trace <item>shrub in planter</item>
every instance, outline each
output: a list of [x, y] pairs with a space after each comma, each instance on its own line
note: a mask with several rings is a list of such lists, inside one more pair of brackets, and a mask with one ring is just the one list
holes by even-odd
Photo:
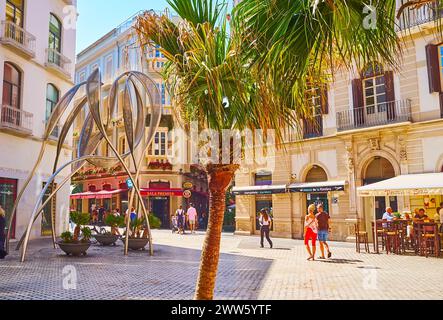
[[[148, 230], [147, 228], [143, 228], [145, 225], [145, 219], [143, 218], [135, 218], [137, 219], [133, 219], [130, 223], [130, 235], [128, 240], [128, 244], [129, 248], [133, 250], [137, 250], [144, 249], [145, 246], [149, 243], [148, 234]], [[124, 243], [127, 240], [124, 238], [121, 239]]]
[[110, 245], [115, 245], [115, 242], [118, 240], [119, 236], [118, 228], [124, 226], [124, 217], [120, 216], [108, 215], [105, 219], [106, 226], [107, 225], [111, 227], [111, 232], [106, 232], [106, 231], [95, 235], [95, 239], [101, 244], [105, 246]]
[[68, 255], [72, 255], [76, 256], [81, 255], [86, 255], [86, 251], [87, 251], [91, 244], [90, 239], [92, 235], [91, 230], [87, 227], [84, 226], [89, 223], [89, 213], [85, 213], [71, 212], [70, 216], [71, 220], [76, 226], [73, 233], [66, 231], [61, 234], [61, 241], [58, 242], [59, 247]]

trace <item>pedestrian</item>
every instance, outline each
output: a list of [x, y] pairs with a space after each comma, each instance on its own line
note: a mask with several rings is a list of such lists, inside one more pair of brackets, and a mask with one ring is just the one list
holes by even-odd
[[193, 204], [191, 202], [189, 209], [187, 210], [187, 214], [190, 231], [191, 233], [195, 233], [195, 230], [196, 220], [198, 216], [197, 212]]
[[122, 214], [120, 214], [120, 209], [118, 208], [117, 207], [114, 211], [114, 216], [118, 217]]
[[134, 207], [131, 209], [130, 218], [130, 220], [133, 221], [136, 219], [137, 219], [137, 214]]
[[176, 209], [177, 223], [178, 229], [178, 233], [180, 233], [184, 234], [185, 214], [184, 210], [182, 205], [181, 204], [177, 210]]
[[266, 209], [262, 209], [261, 212], [259, 219], [260, 228], [261, 242], [261, 248], [264, 248], [264, 237], [266, 237], [266, 239], [269, 244], [271, 249], [273, 248], [273, 244], [270, 238], [270, 230], [272, 226], [272, 219], [268, 213]]
[[325, 253], [324, 249], [326, 248], [327, 252], [327, 258], [331, 258], [332, 254], [330, 250], [329, 246], [327, 243], [330, 230], [330, 217], [328, 212], [324, 211], [324, 209], [323, 204], [319, 204], [317, 207], [317, 212], [318, 212], [316, 216], [318, 228], [318, 240], [320, 243], [320, 247], [321, 255], [318, 259], [325, 259]]
[[98, 211], [98, 222], [101, 223], [104, 221], [105, 209], [103, 206], [101, 206]]
[[[317, 221], [314, 214], [315, 208], [315, 204], [311, 204], [308, 208], [308, 213], [305, 218], [304, 229], [304, 240], [307, 252], [308, 252], [309, 256], [307, 260], [309, 261], [310, 260], [314, 261], [315, 259], [316, 248], [317, 232], [318, 232]], [[309, 240], [311, 240], [312, 244], [312, 251], [310, 246], [309, 245]]]
[[6, 219], [5, 215], [6, 215], [5, 211], [0, 204], [0, 259], [4, 259], [7, 254], [7, 253], [5, 250], [5, 242], [6, 236], [5, 231], [6, 223]]

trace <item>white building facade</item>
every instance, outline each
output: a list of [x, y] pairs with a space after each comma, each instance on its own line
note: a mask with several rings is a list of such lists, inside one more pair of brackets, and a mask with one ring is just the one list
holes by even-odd
[[[0, 36], [0, 73], [3, 84], [0, 88], [2, 98], [0, 124], [0, 203], [10, 218], [13, 204], [19, 191], [38, 157], [47, 120], [57, 102], [73, 85], [76, 33], [76, 0], [0, 0], [1, 31]], [[45, 183], [52, 173], [56, 147], [56, 141], [60, 127], [52, 132], [52, 138], [38, 172], [33, 178], [24, 195], [16, 213], [16, 217], [12, 225], [12, 234], [14, 238], [21, 237], [27, 227], [32, 209]], [[31, 239], [51, 235], [51, 214], [56, 213], [56, 233], [62, 233], [66, 227], [69, 210], [69, 184], [61, 189], [55, 198], [35, 223], [31, 233]], [[72, 133], [63, 147], [60, 163], [68, 162], [72, 156]], [[67, 173], [63, 173], [55, 182], [60, 182]]]

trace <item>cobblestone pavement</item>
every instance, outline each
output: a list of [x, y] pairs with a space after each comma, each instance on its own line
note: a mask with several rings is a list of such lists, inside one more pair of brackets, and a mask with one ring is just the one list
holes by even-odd
[[[443, 299], [443, 259], [396, 255], [355, 253], [354, 245], [346, 243], [331, 243], [334, 257], [325, 261], [308, 261], [302, 241], [285, 239], [274, 239], [274, 249], [258, 248], [258, 238], [224, 234], [222, 241], [222, 250], [215, 294], [216, 299], [413, 299]], [[113, 299], [192, 299], [199, 265], [200, 251], [204, 237], [203, 233], [183, 235], [172, 234], [168, 231], [154, 231], [155, 256], [150, 257], [147, 251], [131, 252], [124, 257], [122, 242], [116, 247], [101, 247], [93, 244], [86, 257], [76, 258], [64, 256], [60, 250], [52, 249], [49, 240], [31, 241], [29, 254], [26, 263], [18, 262], [18, 252], [12, 252], [5, 261], [0, 261], [0, 299], [61, 299], [65, 300], [86, 299], [90, 300]], [[63, 289], [66, 273], [73, 268], [77, 271], [76, 289], [70, 290]]]

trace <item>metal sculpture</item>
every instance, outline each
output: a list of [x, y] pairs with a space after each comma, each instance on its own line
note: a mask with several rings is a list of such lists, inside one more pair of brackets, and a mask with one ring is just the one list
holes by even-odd
[[[147, 224], [149, 243], [149, 254], [153, 254], [152, 239], [147, 210], [142, 199], [138, 182], [144, 156], [152, 142], [161, 120], [161, 105], [154, 103], [162, 100], [157, 85], [150, 77], [143, 73], [135, 71], [128, 71], [119, 76], [112, 84], [108, 97], [109, 110], [106, 117], [101, 116], [105, 113], [105, 107], [101, 91], [102, 84], [100, 71], [96, 68], [86, 81], [75, 86], [66, 93], [55, 107], [48, 121], [43, 138], [43, 143], [35, 164], [19, 193], [15, 202], [9, 224], [6, 246], [8, 252], [12, 223], [19, 203], [24, 193], [41, 162], [50, 136], [65, 113], [80, 89], [84, 87], [86, 90], [86, 94], [67, 116], [59, 136], [52, 174], [38, 197], [30, 218], [26, 231], [18, 243], [16, 250], [19, 250], [23, 244], [20, 261], [24, 262], [30, 235], [33, 224], [45, 207], [55, 195], [85, 164], [89, 163], [95, 166], [108, 169], [120, 164], [133, 184], [128, 205], [130, 209], [136, 195], [140, 204]], [[63, 144], [76, 118], [84, 107], [89, 111], [82, 128], [77, 149], [77, 157], [59, 167], [58, 163]], [[110, 139], [107, 132], [110, 128], [111, 118], [117, 110], [122, 110], [125, 135], [129, 150], [123, 154], [119, 154], [117, 148]], [[115, 156], [106, 157], [93, 155], [102, 142], [107, 143]], [[65, 169], [72, 165], [72, 172], [54, 189], [55, 178]], [[51, 214], [52, 228], [52, 239], [54, 248], [56, 248], [55, 214]], [[150, 110], [150, 122], [146, 135], [145, 112], [147, 106]], [[128, 255], [129, 224], [130, 219], [128, 219], [124, 254]], [[131, 157], [135, 170], [135, 175], [132, 174], [125, 160]], [[123, 85], [123, 103], [119, 104], [118, 95]], [[43, 204], [43, 198], [51, 185], [51, 193]], [[136, 159], [135, 153], [138, 148], [142, 149], [140, 159]], [[147, 98], [146, 108], [143, 102], [143, 97]], [[133, 114], [134, 108], [136, 112], [135, 120]]]

